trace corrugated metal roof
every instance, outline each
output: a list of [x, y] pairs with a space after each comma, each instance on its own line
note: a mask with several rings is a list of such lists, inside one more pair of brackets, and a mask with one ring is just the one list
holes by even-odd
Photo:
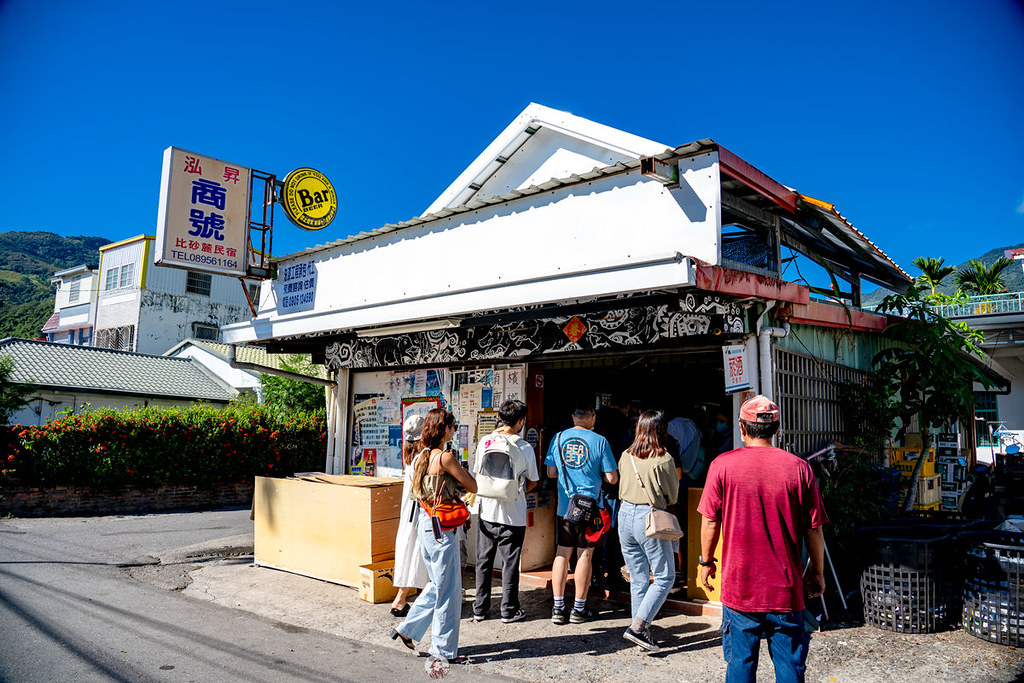
[[830, 218], [834, 224], [837, 223], [849, 230], [858, 238], [866, 244], [874, 253], [908, 279], [911, 283], [914, 279], [899, 266], [878, 247], [864, 234], [854, 227], [832, 204], [798, 193], [801, 199], [821, 209], [830, 214]]
[[187, 358], [174, 358], [14, 338], [0, 339], [0, 355], [10, 355], [15, 359], [11, 380], [17, 383], [35, 384], [45, 388], [65, 388], [71, 390], [106, 392], [146, 396], [226, 402], [234, 398], [234, 393], [209, 375], [199, 363]]
[[[244, 362], [277, 369], [282, 369], [282, 361], [286, 361], [288, 356], [294, 354], [270, 354], [263, 348], [241, 345], [236, 345], [236, 360]], [[230, 345], [206, 340], [186, 339], [168, 351], [165, 355], [170, 356], [186, 345], [190, 344], [205, 350], [224, 361], [228, 361], [229, 349]], [[311, 373], [298, 373], [322, 379], [328, 379], [325, 369], [323, 365], [313, 364]]]

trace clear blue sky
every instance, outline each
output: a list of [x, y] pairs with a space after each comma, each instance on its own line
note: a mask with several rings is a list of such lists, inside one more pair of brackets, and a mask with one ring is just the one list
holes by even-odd
[[1024, 242], [1024, 8], [1011, 0], [822, 3], [707, 2], [511, 4], [507, 3], [343, 2], [94, 2], [1, 0], [0, 22], [0, 230], [45, 230], [118, 239], [155, 231], [162, 151], [170, 144], [281, 175], [298, 166], [318, 167], [333, 181], [342, 201], [334, 224], [316, 234], [295, 229], [279, 211], [273, 252], [276, 256], [418, 215], [530, 101], [534, 101], [673, 146], [710, 136], [785, 185], [835, 204], [847, 218], [907, 270], [918, 255], [941, 256], [954, 263], [996, 247]]

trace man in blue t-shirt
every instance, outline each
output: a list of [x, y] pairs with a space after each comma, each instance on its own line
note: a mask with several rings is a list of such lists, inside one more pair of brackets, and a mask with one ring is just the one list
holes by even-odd
[[[558, 497], [556, 528], [557, 548], [552, 567], [552, 586], [554, 601], [552, 622], [560, 625], [568, 622], [583, 623], [593, 618], [593, 612], [585, 606], [592, 575], [593, 543], [586, 538], [587, 525], [570, 523], [564, 520], [570, 496], [578, 493], [602, 501], [601, 479], [613, 484], [618, 483], [618, 470], [615, 457], [607, 440], [593, 431], [597, 412], [591, 403], [578, 405], [572, 416], [574, 427], [560, 432], [551, 440], [545, 460], [548, 476], [557, 481]], [[574, 547], [578, 550], [578, 558], [574, 575], [575, 595], [574, 606], [567, 618], [564, 595], [569, 559]]]

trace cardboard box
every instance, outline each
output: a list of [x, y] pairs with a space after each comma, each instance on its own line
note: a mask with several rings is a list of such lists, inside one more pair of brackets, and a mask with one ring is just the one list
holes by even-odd
[[254, 555], [255, 563], [357, 588], [361, 586], [360, 566], [393, 559], [395, 538], [399, 521], [402, 483], [400, 479], [316, 474], [294, 479], [279, 479], [256, 477], [254, 499]]
[[527, 506], [527, 526], [520, 563], [521, 572], [551, 566], [555, 553], [555, 516], [557, 504], [557, 493], [553, 491], [535, 491], [526, 494]]
[[381, 603], [393, 600], [398, 591], [393, 583], [394, 577], [394, 559], [385, 561], [359, 566], [360, 577], [359, 598], [371, 603]]

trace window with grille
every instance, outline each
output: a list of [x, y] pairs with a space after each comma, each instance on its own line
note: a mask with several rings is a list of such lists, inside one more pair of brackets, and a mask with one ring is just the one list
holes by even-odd
[[186, 292], [197, 294], [204, 296], [210, 296], [211, 291], [212, 275], [208, 273], [190, 272], [187, 273], [186, 288]]
[[775, 361], [775, 399], [781, 410], [780, 425], [782, 436], [776, 443], [782, 448], [796, 454], [808, 454], [821, 448], [831, 440], [840, 440], [845, 436], [846, 428], [841, 406], [841, 387], [845, 382], [862, 383], [867, 379], [868, 373], [775, 346], [773, 350]]
[[996, 445], [996, 441], [992, 436], [992, 430], [999, 422], [997, 399], [996, 395], [991, 393], [977, 393], [975, 397], [975, 416], [984, 420], [984, 422], [978, 421], [977, 436], [977, 446], [983, 446], [988, 447]]
[[130, 263], [122, 265], [120, 272], [120, 281], [119, 288], [126, 288], [132, 286], [134, 283], [134, 263]]
[[115, 267], [108, 269], [106, 275], [104, 289], [107, 290], [114, 290], [118, 288], [118, 282], [119, 268]]
[[75, 303], [80, 299], [81, 285], [81, 278], [75, 278], [70, 284], [68, 296], [68, 303]]
[[108, 328], [96, 331], [95, 336], [96, 341], [95, 346], [103, 348], [125, 351], [130, 351], [134, 350], [134, 333], [135, 329], [133, 325], [128, 325], [112, 328]]
[[219, 341], [219, 328], [213, 325], [198, 323], [193, 323], [193, 338], [200, 340]]

